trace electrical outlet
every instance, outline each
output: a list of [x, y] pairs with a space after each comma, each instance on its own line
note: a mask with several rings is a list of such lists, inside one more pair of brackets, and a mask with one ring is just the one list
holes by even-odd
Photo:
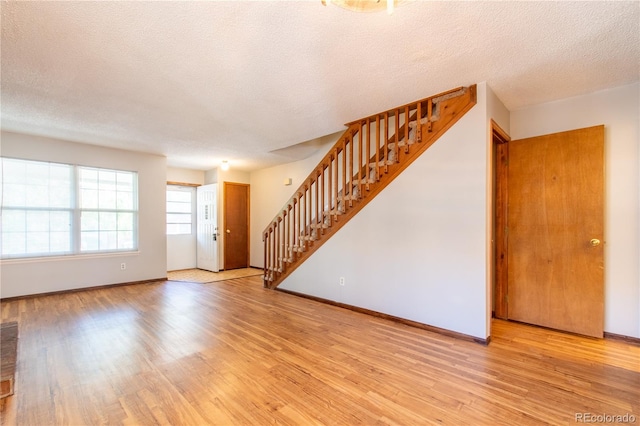
[[345, 286], [345, 279], [344, 277], [340, 277], [339, 280], [339, 285], [341, 286]]
[[126, 263], [121, 263], [120, 268], [121, 266], [121, 270], [126, 270]]

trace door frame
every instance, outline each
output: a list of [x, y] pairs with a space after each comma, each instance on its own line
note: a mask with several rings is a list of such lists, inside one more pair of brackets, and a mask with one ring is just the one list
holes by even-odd
[[507, 319], [508, 315], [508, 250], [508, 230], [507, 225], [508, 201], [507, 197], [508, 181], [508, 149], [511, 138], [492, 118], [491, 125], [493, 159], [492, 163], [493, 183], [493, 213], [492, 234], [493, 245], [491, 266], [493, 270], [492, 296], [493, 316], [502, 319]]
[[247, 206], [247, 216], [246, 220], [247, 226], [247, 245], [246, 249], [247, 261], [247, 267], [250, 267], [250, 241], [251, 237], [250, 230], [250, 184], [223, 181], [223, 228], [224, 232], [222, 232], [223, 236], [223, 261], [222, 263], [225, 270], [227, 269], [227, 257], [226, 242], [227, 218], [227, 199], [228, 195], [227, 187], [231, 185], [238, 186], [243, 186], [247, 188], [246, 200]]

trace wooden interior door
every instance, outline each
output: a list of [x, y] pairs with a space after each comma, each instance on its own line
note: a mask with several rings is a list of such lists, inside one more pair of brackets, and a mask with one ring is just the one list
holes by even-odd
[[508, 318], [514, 320], [596, 337], [603, 337], [604, 307], [604, 249], [603, 245], [604, 185], [604, 126], [593, 127], [509, 142], [508, 189]]
[[249, 267], [249, 185], [245, 184], [224, 182], [224, 270]]

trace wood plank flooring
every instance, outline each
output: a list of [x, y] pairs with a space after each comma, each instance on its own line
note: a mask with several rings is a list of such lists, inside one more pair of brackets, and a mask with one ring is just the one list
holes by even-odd
[[0, 413], [2, 424], [34, 425], [161, 424], [188, 425], [330, 424], [405, 425], [440, 424], [507, 425], [574, 424], [576, 413], [633, 415], [640, 424], [640, 347], [620, 341], [585, 338], [503, 321], [494, 321], [490, 346], [456, 339], [263, 288], [260, 276], [213, 283], [157, 282], [2, 302], [1, 321], [19, 321], [20, 329], [15, 394], [7, 399]]
[[172, 271], [167, 272], [167, 280], [174, 281], [180, 281], [198, 283], [207, 283], [245, 277], [261, 275], [264, 273], [263, 269], [250, 267], [246, 268], [235, 269], [217, 272], [212, 272], [199, 269], [192, 269]]
[[0, 325], [0, 399], [3, 399], [13, 394], [15, 373], [17, 357], [17, 350], [18, 328], [17, 322], [2, 322]]

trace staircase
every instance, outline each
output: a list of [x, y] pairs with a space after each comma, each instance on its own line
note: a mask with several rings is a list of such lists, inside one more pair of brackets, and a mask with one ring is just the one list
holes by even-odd
[[264, 286], [272, 289], [276, 287], [354, 216], [469, 110], [476, 104], [476, 85], [452, 90], [346, 124], [348, 128], [300, 186], [278, 214], [263, 232], [264, 252]]

